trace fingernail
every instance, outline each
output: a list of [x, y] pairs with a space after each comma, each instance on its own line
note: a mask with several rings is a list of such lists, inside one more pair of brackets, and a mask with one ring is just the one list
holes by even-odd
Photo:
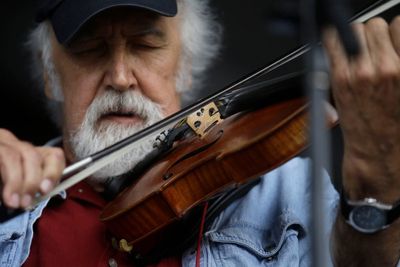
[[32, 200], [32, 199], [31, 195], [27, 194], [25, 194], [22, 198], [21, 203], [23, 207], [27, 207], [31, 204]]
[[20, 203], [20, 199], [19, 194], [15, 193], [13, 193], [10, 198], [10, 199], [9, 203], [10, 207], [14, 208], [18, 208]]
[[40, 185], [40, 188], [43, 193], [47, 193], [48, 192], [52, 189], [53, 185], [52, 181], [48, 179], [46, 179], [42, 181]]

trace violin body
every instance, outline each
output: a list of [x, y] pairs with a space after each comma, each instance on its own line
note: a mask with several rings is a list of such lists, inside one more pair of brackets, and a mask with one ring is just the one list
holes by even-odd
[[175, 145], [173, 149], [163, 158], [152, 166], [132, 187], [126, 189], [117, 196], [103, 211], [100, 218], [107, 226], [115, 238], [128, 244], [135, 253], [146, 255], [163, 239], [167, 238], [166, 234], [173, 239], [174, 233], [170, 233], [175, 223], [194, 207], [221, 192], [249, 181], [279, 166], [300, 153], [306, 148], [308, 131], [307, 125], [308, 117], [306, 102], [304, 98], [296, 98], [291, 100], [282, 102], [248, 113], [240, 113], [230, 117], [215, 126], [202, 138], [195, 136], [187, 138]]

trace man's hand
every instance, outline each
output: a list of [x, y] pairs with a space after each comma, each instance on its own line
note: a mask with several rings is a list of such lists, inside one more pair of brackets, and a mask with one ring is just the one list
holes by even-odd
[[10, 132], [4, 129], [0, 129], [0, 174], [2, 185], [2, 199], [6, 206], [13, 208], [24, 208], [30, 205], [35, 194], [39, 192], [44, 194], [50, 191], [58, 182], [65, 167], [65, 157], [63, 152], [60, 148], [42, 147], [36, 147], [29, 143], [19, 140]]
[[[361, 200], [367, 197], [374, 198], [383, 203], [391, 204], [400, 199], [400, 52], [400, 17], [396, 17], [389, 25], [381, 18], [371, 20], [365, 24], [353, 25], [361, 46], [361, 54], [355, 58], [348, 58], [339, 42], [337, 34], [333, 31], [326, 31], [324, 42], [331, 62], [332, 86], [333, 92], [345, 143], [343, 167], [343, 189], [350, 200]], [[374, 234], [364, 234], [356, 231], [346, 223], [339, 211], [332, 235], [333, 245], [333, 259], [336, 266], [395, 266], [399, 259], [400, 243], [400, 220], [398, 219], [386, 229]]]
[[358, 37], [361, 48], [361, 53], [358, 57], [349, 59], [345, 54], [336, 34], [332, 31], [327, 32], [325, 42], [331, 65], [333, 94], [338, 111], [345, 142], [345, 148], [343, 172], [345, 191], [351, 199], [362, 199], [366, 197], [373, 197], [382, 202], [392, 203], [400, 199], [400, 57], [400, 17], [398, 17], [389, 25], [381, 18], [372, 19], [365, 24], [354, 25], [355, 32]]

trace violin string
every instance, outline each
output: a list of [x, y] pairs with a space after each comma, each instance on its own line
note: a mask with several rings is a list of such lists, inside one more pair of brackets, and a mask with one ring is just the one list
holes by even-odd
[[[368, 11], [364, 14], [360, 14], [361, 12], [354, 17], [358, 17], [352, 21], [355, 23], [361, 23], [366, 21], [373, 17], [377, 16], [377, 15], [381, 14], [387, 10], [395, 6], [400, 3], [400, 0], [391, 0], [387, 2], [371, 10], [371, 9]], [[378, 1], [377, 4], [381, 2], [383, 1]], [[366, 11], [362, 12], [363, 13]]]
[[349, 22], [352, 22], [374, 9], [380, 5], [384, 2], [386, 2], [389, 0], [379, 0], [375, 2], [369, 5], [369, 6], [362, 10], [357, 13], [350, 18]]

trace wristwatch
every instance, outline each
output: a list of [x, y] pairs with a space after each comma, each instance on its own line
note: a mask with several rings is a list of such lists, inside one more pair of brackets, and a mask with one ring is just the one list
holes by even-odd
[[366, 198], [362, 200], [355, 201], [347, 199], [342, 192], [341, 197], [341, 211], [347, 223], [353, 227], [356, 230], [360, 232], [369, 234], [374, 233], [389, 227], [391, 223], [397, 219], [400, 215], [400, 201], [398, 201], [392, 205], [385, 204], [380, 202], [373, 198]]

